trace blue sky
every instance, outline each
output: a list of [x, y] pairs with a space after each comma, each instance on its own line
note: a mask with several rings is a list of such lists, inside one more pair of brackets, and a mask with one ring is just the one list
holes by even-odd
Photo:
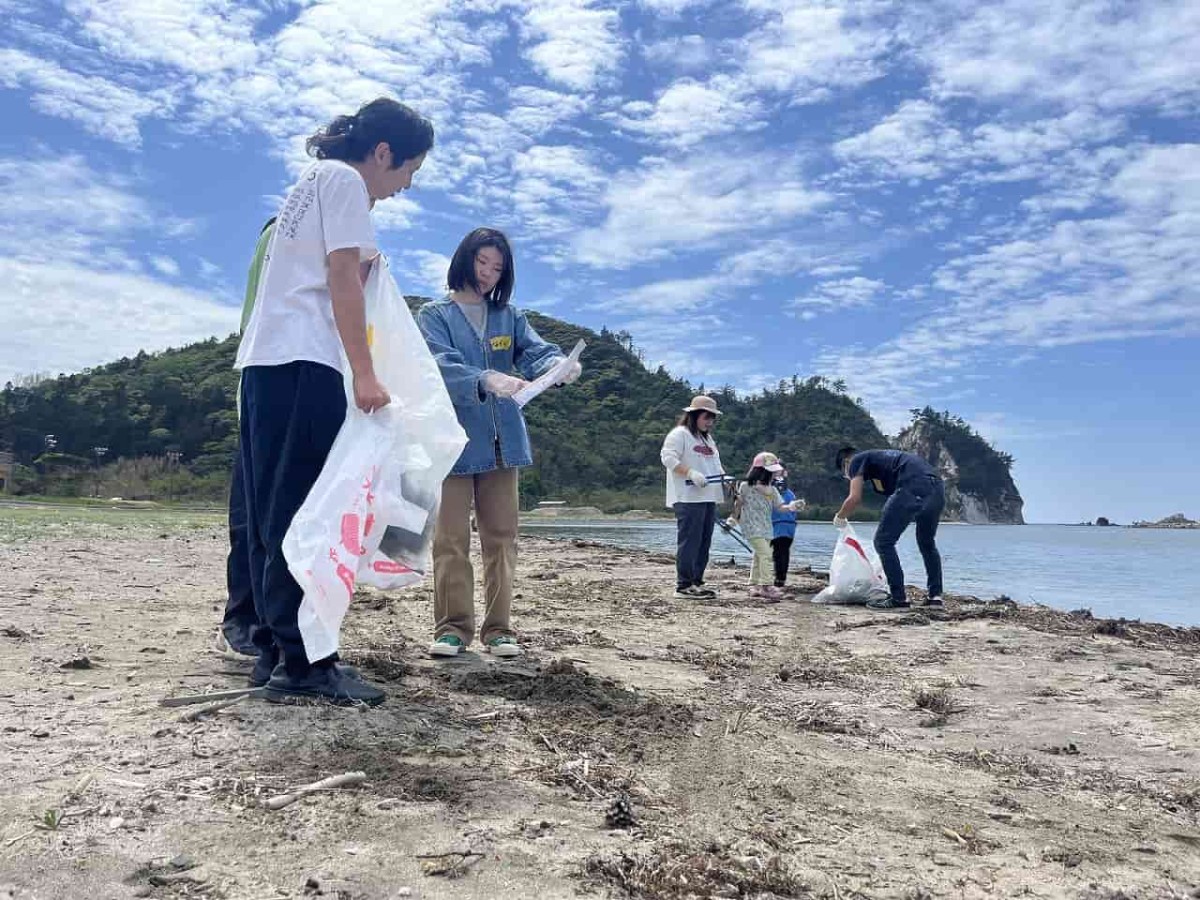
[[1018, 460], [1015, 474], [1032, 522], [1200, 514], [1197, 334], [1200, 330], [1200, 5], [1186, 0], [1116, 4], [1094, 0], [930, 0], [400, 0], [231, 3], [214, 0], [0, 0], [7, 27], [0, 53], [0, 381], [18, 374], [67, 371], [234, 330], [246, 264], [258, 229], [303, 161], [303, 138], [321, 123], [383, 93], [405, 100], [435, 121], [438, 143], [410, 193], [377, 208], [381, 241], [409, 293], [435, 293], [457, 240], [479, 223], [504, 227], [517, 246], [518, 303], [589, 326], [629, 329], [648, 360], [694, 381], [752, 390], [794, 373], [842, 377], [891, 433], [924, 403], [959, 413]]

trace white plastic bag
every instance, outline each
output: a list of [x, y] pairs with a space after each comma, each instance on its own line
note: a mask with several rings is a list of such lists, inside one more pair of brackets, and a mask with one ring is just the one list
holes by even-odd
[[349, 366], [343, 358], [348, 404], [347, 416], [320, 474], [286, 533], [282, 547], [291, 572], [305, 592], [297, 619], [309, 661], [324, 659], [337, 651], [340, 625], [359, 582], [389, 590], [414, 584], [430, 571], [432, 538], [443, 483], [467, 442], [439, 370], [382, 256], [375, 262], [364, 290], [368, 339], [376, 376], [392, 397], [388, 406], [368, 416], [355, 407]]
[[860, 540], [851, 525], [847, 524], [839, 533], [831, 563], [829, 586], [812, 598], [813, 603], [846, 604], [865, 604], [872, 594], [886, 590], [886, 582], [882, 567], [872, 547]]

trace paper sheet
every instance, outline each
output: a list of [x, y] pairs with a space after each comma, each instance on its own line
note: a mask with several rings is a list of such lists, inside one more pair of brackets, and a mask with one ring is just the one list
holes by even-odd
[[512, 398], [521, 408], [548, 389], [561, 383], [566, 376], [571, 363], [578, 362], [586, 345], [585, 341], [579, 340], [569, 355], [526, 387], [514, 394]]

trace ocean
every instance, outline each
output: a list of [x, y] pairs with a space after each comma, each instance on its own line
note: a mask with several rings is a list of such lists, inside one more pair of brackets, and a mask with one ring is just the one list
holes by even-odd
[[[1098, 617], [1123, 617], [1179, 625], [1200, 625], [1200, 530], [1169, 530], [1053, 525], [996, 526], [942, 525], [937, 540], [943, 559], [945, 590], [990, 600], [1002, 594], [1021, 602], [1035, 602], [1065, 610], [1088, 608]], [[522, 521], [521, 533], [552, 538], [582, 538], [623, 547], [675, 552], [674, 520], [629, 521], [609, 520]], [[801, 522], [792, 549], [792, 564], [827, 571], [836, 535], [833, 524]], [[907, 583], [924, 586], [924, 572], [911, 526], [898, 545]], [[712, 559], [748, 561], [749, 553], [718, 529], [714, 536]], [[874, 534], [874, 523], [854, 523], [859, 535], [868, 539]]]

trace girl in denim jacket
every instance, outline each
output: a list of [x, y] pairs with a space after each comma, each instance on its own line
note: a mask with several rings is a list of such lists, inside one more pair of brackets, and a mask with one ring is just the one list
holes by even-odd
[[[518, 523], [518, 468], [533, 464], [526, 424], [512, 395], [564, 358], [559, 346], [543, 341], [521, 312], [509, 305], [515, 280], [512, 249], [500, 230], [479, 227], [466, 236], [455, 251], [448, 273], [449, 296], [421, 307], [416, 319], [439, 366], [468, 443], [445, 483], [434, 538], [435, 635], [429, 652], [435, 656], [456, 656], [475, 637], [474, 574], [470, 559], [470, 511], [474, 506], [483, 559], [486, 612], [478, 633], [485, 649], [500, 657], [521, 654], [510, 621]], [[577, 362], [565, 381], [576, 381], [582, 369]]]

